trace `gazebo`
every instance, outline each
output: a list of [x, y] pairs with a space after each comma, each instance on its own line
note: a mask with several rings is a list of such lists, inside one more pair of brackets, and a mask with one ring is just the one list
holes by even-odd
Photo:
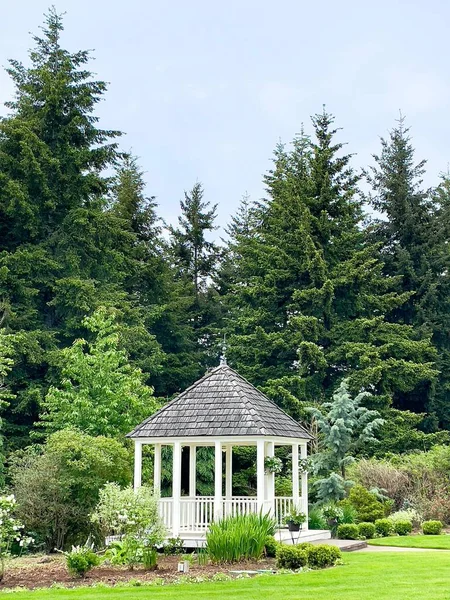
[[[270, 512], [281, 523], [284, 515], [294, 506], [307, 514], [308, 506], [307, 472], [299, 467], [299, 458], [305, 459], [307, 455], [307, 444], [311, 437], [305, 429], [223, 361], [220, 365], [208, 372], [199, 380], [128, 434], [135, 444], [134, 481], [135, 489], [142, 485], [142, 448], [144, 444], [154, 445], [154, 489], [157, 494], [161, 488], [161, 447], [168, 445], [173, 447], [172, 496], [160, 498], [160, 513], [172, 537], [181, 537], [186, 542], [201, 542], [211, 521], [225, 516], [253, 512]], [[233, 472], [233, 449], [237, 446], [256, 446], [257, 496], [233, 496], [232, 476]], [[275, 446], [290, 446], [292, 455], [292, 496], [275, 496], [275, 474], [265, 468], [266, 457], [273, 457]], [[196, 461], [197, 447], [215, 447], [214, 496], [197, 495], [196, 476]], [[189, 448], [189, 475], [186, 495], [182, 495], [182, 453]], [[302, 538], [307, 536], [307, 522], [302, 529]], [[313, 532], [323, 538], [325, 532]]]

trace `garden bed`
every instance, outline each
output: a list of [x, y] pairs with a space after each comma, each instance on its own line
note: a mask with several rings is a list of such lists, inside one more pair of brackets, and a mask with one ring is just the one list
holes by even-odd
[[[82, 579], [76, 579], [70, 576], [66, 569], [64, 557], [59, 555], [50, 555], [43, 557], [25, 557], [11, 560], [8, 563], [4, 580], [0, 585], [0, 590], [19, 587], [29, 589], [49, 587], [55, 584], [61, 584], [67, 587], [74, 587], [93, 584], [101, 582], [112, 586], [132, 580], [138, 580], [144, 582], [150, 582], [158, 578], [162, 579], [166, 582], [174, 581], [184, 574], [177, 571], [177, 566], [181, 559], [177, 556], [160, 556], [158, 560], [158, 567], [154, 572], [138, 568], [131, 570], [125, 567], [115, 566], [104, 564], [93, 569]], [[201, 577], [208, 579], [219, 573], [230, 574], [230, 571], [253, 571], [271, 569], [275, 567], [275, 560], [270, 558], [255, 562], [243, 562], [230, 565], [205, 565], [192, 564], [189, 568], [189, 575]]]

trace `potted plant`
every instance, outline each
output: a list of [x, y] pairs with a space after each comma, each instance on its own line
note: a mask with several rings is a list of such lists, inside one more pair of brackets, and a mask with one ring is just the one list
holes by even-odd
[[302, 526], [304, 522], [305, 522], [307, 518], [305, 513], [301, 511], [294, 506], [292, 506], [290, 511], [284, 518], [285, 523], [288, 527], [289, 531], [293, 532], [297, 532], [301, 531]]
[[264, 461], [264, 465], [266, 473], [272, 473], [279, 474], [282, 472], [283, 464], [281, 459], [277, 457], [273, 456], [266, 456]]

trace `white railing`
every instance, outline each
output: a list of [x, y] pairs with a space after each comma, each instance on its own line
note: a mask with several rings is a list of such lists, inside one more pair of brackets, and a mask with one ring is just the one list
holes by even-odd
[[208, 496], [200, 496], [202, 497], [190, 498], [180, 498], [180, 529], [192, 531], [205, 531], [212, 520], [214, 516], [214, 497]]
[[289, 513], [292, 507], [293, 503], [293, 497], [275, 497], [275, 518], [278, 525], [282, 524], [285, 516]]
[[[181, 497], [179, 504], [179, 531], [204, 532], [215, 518], [215, 500], [213, 496], [199, 496], [197, 497]], [[222, 497], [219, 518], [226, 516], [234, 516], [259, 512], [257, 498], [244, 496], [234, 496], [230, 498]], [[293, 497], [276, 497], [273, 509], [265, 501], [263, 511], [267, 508], [268, 511], [274, 509], [277, 524], [282, 525], [284, 517], [290, 512], [293, 504]], [[159, 503], [159, 511], [162, 519], [167, 528], [171, 530], [173, 523], [173, 515], [174, 507], [172, 498], [160, 498]], [[299, 509], [306, 513], [303, 500], [299, 499]]]
[[234, 496], [230, 498], [232, 499], [223, 498], [223, 512], [224, 516], [234, 516], [238, 515], [254, 513], [258, 512], [258, 508], [257, 499], [254, 497]]
[[160, 498], [159, 503], [159, 513], [162, 520], [166, 527], [169, 529], [172, 527], [173, 517], [173, 498]]

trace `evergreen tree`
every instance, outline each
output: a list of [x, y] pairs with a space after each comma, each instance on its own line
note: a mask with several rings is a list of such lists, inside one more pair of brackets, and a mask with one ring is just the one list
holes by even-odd
[[40, 404], [52, 379], [59, 377], [58, 366], [52, 363], [56, 348], [69, 345], [78, 337], [88, 334], [82, 324], [83, 316], [102, 305], [115, 307], [123, 323], [124, 334], [136, 348], [140, 334], [145, 340], [145, 347], [154, 364], [158, 363], [159, 346], [142, 325], [142, 313], [135, 296], [127, 288], [137, 233], [126, 226], [122, 217], [107, 209], [107, 193], [112, 183], [103, 173], [118, 161], [116, 140], [119, 132], [100, 129], [94, 110], [106, 91], [105, 82], [94, 80], [86, 65], [90, 57], [87, 51], [71, 53], [63, 48], [60, 40], [63, 28], [60, 16], [52, 9], [47, 16], [42, 36], [34, 36], [35, 47], [30, 53], [30, 67], [12, 60], [8, 71], [16, 87], [15, 99], [9, 105], [10, 115], [0, 121], [0, 316], [5, 332], [20, 332], [20, 342], [13, 345], [14, 359], [18, 367], [7, 377], [15, 397], [6, 413], [5, 428], [11, 448], [26, 443], [28, 432], [38, 417]]
[[184, 321], [189, 327], [185, 334], [185, 339], [189, 344], [178, 358], [178, 368], [191, 373], [191, 380], [185, 382], [190, 384], [203, 373], [212, 360], [210, 356], [211, 350], [214, 346], [213, 327], [220, 327], [221, 309], [219, 305], [217, 292], [213, 282], [220, 258], [220, 248], [212, 241], [208, 240], [208, 236], [216, 229], [215, 222], [217, 205], [212, 205], [203, 199], [204, 193], [201, 183], [196, 183], [190, 192], [185, 192], [184, 200], [180, 202], [181, 212], [178, 228], [170, 227], [170, 253], [178, 287], [178, 292], [173, 307], [174, 313], [179, 315], [178, 322]]
[[312, 143], [303, 133], [295, 140], [291, 152], [279, 145], [276, 150], [275, 166], [266, 179], [268, 199], [258, 207], [258, 216], [253, 233], [239, 248], [242, 258], [237, 277], [226, 300], [229, 306], [230, 359], [244, 375], [297, 417], [305, 417], [304, 406], [325, 400], [342, 378], [347, 377], [352, 393], [365, 388], [373, 393], [371, 401], [384, 410], [401, 395], [432, 382], [436, 374], [433, 364], [434, 354], [432, 346], [410, 327], [390, 322], [389, 315], [406, 301], [410, 295], [395, 293], [396, 280], [383, 274], [377, 246], [367, 241], [362, 228], [363, 215], [357, 187], [358, 180], [350, 166], [351, 155], [342, 155], [342, 144], [335, 142], [336, 131], [332, 126], [333, 118], [325, 112], [313, 118], [315, 138]]
[[313, 467], [316, 474], [325, 476], [316, 482], [318, 499], [322, 501], [338, 500], [344, 498], [346, 487], [352, 484], [346, 480], [346, 468], [354, 462], [356, 454], [375, 441], [375, 434], [383, 422], [378, 412], [361, 406], [363, 399], [368, 395], [366, 391], [352, 398], [346, 381], [343, 380], [333, 395], [331, 403], [324, 403], [322, 408], [327, 411], [324, 415], [319, 409], [310, 409], [317, 421], [319, 432], [319, 452], [313, 456]]
[[449, 322], [448, 269], [450, 264], [447, 246], [449, 241], [446, 208], [446, 186], [445, 179], [434, 194], [422, 188], [422, 182], [426, 161], [415, 162], [413, 145], [402, 116], [395, 128], [391, 131], [388, 140], [381, 139], [381, 153], [374, 156], [375, 164], [368, 173], [368, 180], [372, 188], [370, 200], [374, 208], [382, 214], [382, 218], [374, 219], [371, 228], [372, 235], [381, 245], [381, 257], [384, 263], [383, 273], [397, 278], [399, 294], [408, 295], [405, 302], [396, 308], [391, 317], [395, 322], [409, 324], [419, 335], [432, 336], [432, 340], [438, 351], [437, 365], [441, 373], [436, 389], [426, 380], [412, 394], [409, 389], [398, 395], [397, 407], [428, 413], [428, 426], [433, 426], [433, 414], [437, 414], [439, 421], [448, 427], [450, 423], [450, 411], [448, 401], [448, 362], [449, 338], [447, 334]]

